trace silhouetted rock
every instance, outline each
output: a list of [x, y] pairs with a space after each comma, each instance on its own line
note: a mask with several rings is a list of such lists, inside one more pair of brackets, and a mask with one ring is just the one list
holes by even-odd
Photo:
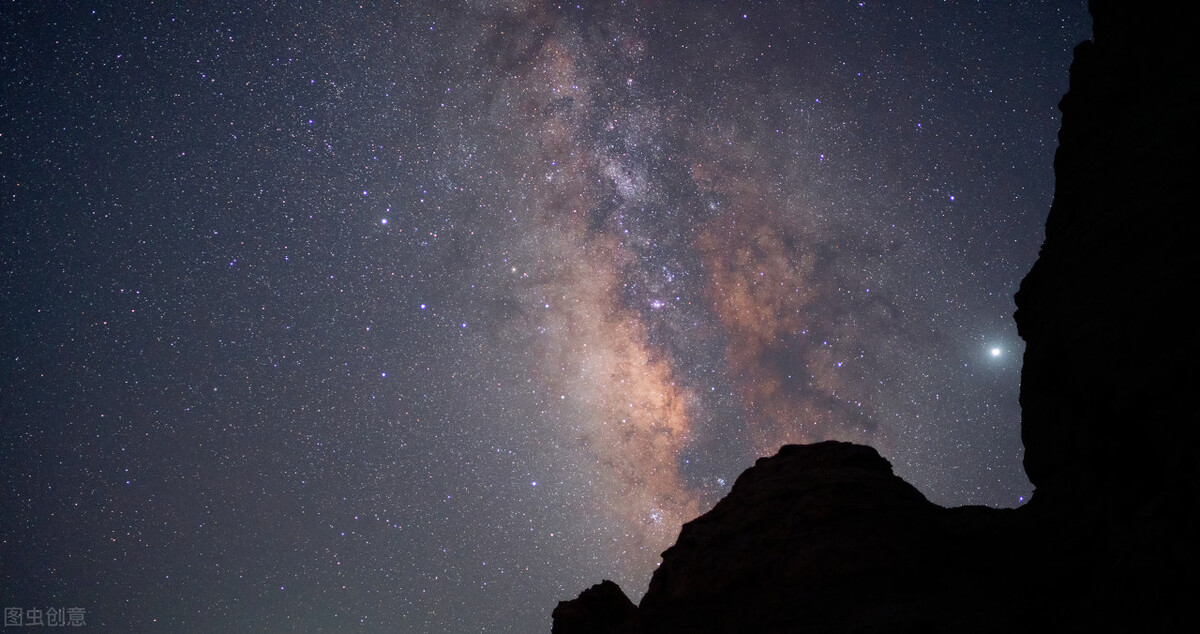
[[[1024, 624], [1024, 611], [1011, 608], [1024, 595], [1011, 584], [1023, 560], [1025, 534], [1018, 511], [969, 507], [946, 509], [928, 502], [919, 491], [893, 474], [891, 465], [872, 448], [838, 441], [784, 446], [776, 456], [760, 459], [738, 478], [730, 493], [709, 512], [684, 525], [676, 544], [666, 551], [633, 620], [617, 600], [598, 601], [593, 587], [574, 601], [562, 602], [555, 611], [555, 633], [584, 632], [577, 614], [600, 620], [606, 605], [619, 606], [603, 622], [627, 624], [605, 632], [768, 632], [772, 631], [847, 632], [1009, 631]], [[614, 583], [605, 593], [620, 593]]]
[[[1027, 343], [1021, 392], [1025, 468], [1036, 489], [1030, 504], [1015, 510], [937, 507], [900, 479], [873, 449], [837, 442], [783, 447], [777, 456], [760, 459], [711, 511], [684, 526], [676, 544], [666, 551], [635, 614], [615, 583], [598, 599], [587, 592], [555, 609], [555, 632], [837, 632], [1184, 631], [1193, 620], [1194, 588], [1200, 586], [1197, 418], [1189, 395], [1197, 382], [1190, 302], [1195, 289], [1194, 187], [1200, 89], [1192, 12], [1138, 3], [1093, 1], [1094, 41], [1077, 46], [1055, 164], [1056, 190], [1041, 255], [1016, 295], [1018, 330]], [[612, 625], [607, 629], [584, 629], [588, 619]]]
[[552, 631], [557, 634], [568, 632], [574, 634], [615, 634], [636, 631], [637, 608], [616, 584], [610, 580], [605, 580], [600, 583], [582, 592], [577, 599], [560, 602], [553, 612], [554, 625]]
[[647, 631], [698, 631], [703, 629], [765, 631], [788, 628], [789, 624], [836, 622], [862, 617], [863, 610], [900, 616], [906, 603], [929, 582], [921, 577], [928, 546], [925, 535], [913, 527], [929, 527], [938, 508], [913, 487], [892, 474], [891, 465], [872, 448], [845, 443], [829, 442], [806, 446], [785, 445], [775, 457], [761, 459], [739, 477], [728, 496], [705, 515], [684, 525], [676, 544], [667, 550], [639, 610]]
[[1198, 383], [1192, 359], [1185, 359], [1194, 322], [1184, 288], [1195, 288], [1195, 233], [1185, 216], [1197, 207], [1191, 180], [1195, 179], [1200, 79], [1196, 64], [1194, 12], [1162, 11], [1141, 3], [1091, 2], [1095, 39], [1076, 48], [1069, 92], [1059, 105], [1064, 115], [1055, 162], [1056, 191], [1040, 256], [1016, 294], [1018, 330], [1027, 344], [1022, 373], [1021, 404], [1026, 473], [1037, 489], [1029, 506], [1045, 543], [1058, 543], [1053, 555], [1063, 568], [1084, 570], [1080, 585], [1068, 588], [1067, 597], [1079, 607], [1080, 622], [1108, 629], [1116, 623], [1138, 630], [1163, 629], [1183, 622], [1186, 588], [1196, 585], [1198, 451], [1196, 415], [1186, 396]]
[[1179, 464], [1180, 454], [1195, 457], [1195, 441], [1195, 425], [1182, 425], [1192, 408], [1180, 396], [1194, 385], [1195, 372], [1181, 372], [1180, 346], [1192, 321], [1181, 289], [1195, 282], [1194, 231], [1183, 230], [1184, 213], [1197, 207], [1189, 182], [1195, 177], [1196, 97], [1200, 95], [1193, 30], [1181, 28], [1178, 16], [1152, 15], [1138, 3], [1098, 2], [1092, 4], [1096, 40], [1076, 47], [1069, 91], [1060, 104], [1063, 120], [1055, 162], [1056, 191], [1040, 256], [1016, 294], [1018, 329], [1027, 344], [1022, 376], [1022, 432], [1026, 448], [1025, 469], [1041, 495], [1078, 501], [1100, 495], [1112, 502], [1139, 504], [1148, 487], [1157, 488]]

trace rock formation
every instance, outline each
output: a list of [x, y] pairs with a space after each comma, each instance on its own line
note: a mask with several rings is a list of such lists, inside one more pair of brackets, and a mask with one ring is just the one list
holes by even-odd
[[[919, 491], [893, 474], [890, 464], [872, 448], [845, 443], [827, 442], [807, 446], [787, 445], [774, 457], [761, 459], [738, 479], [730, 494], [707, 514], [685, 525], [676, 544], [666, 551], [638, 612], [643, 632], [740, 631], [851, 631], [881, 623], [893, 631], [929, 631], [931, 613], [939, 615], [962, 608], [952, 564], [960, 563], [961, 534], [974, 535], [979, 512], [1007, 513], [976, 508], [948, 510], [928, 502]], [[992, 562], [978, 561], [977, 566], [994, 566]], [[955, 601], [943, 609], [936, 604]]]
[[1191, 623], [1198, 566], [1198, 421], [1186, 396], [1197, 384], [1185, 297], [1195, 292], [1194, 233], [1184, 215], [1196, 208], [1186, 181], [1193, 171], [1200, 86], [1194, 50], [1196, 19], [1146, 4], [1092, 1], [1094, 39], [1076, 48], [1055, 163], [1056, 189], [1041, 254], [1016, 295], [1018, 329], [1027, 346], [1022, 374], [1021, 405], [1026, 470], [1037, 492], [1022, 509], [941, 508], [892, 473], [890, 465], [871, 448], [836, 442], [784, 447], [742, 474], [729, 494], [708, 513], [684, 526], [637, 608], [609, 581], [554, 609], [554, 632], [793, 632], [1176, 631]]

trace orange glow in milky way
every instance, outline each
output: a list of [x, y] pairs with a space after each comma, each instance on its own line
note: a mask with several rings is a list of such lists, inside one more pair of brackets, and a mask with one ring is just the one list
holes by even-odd
[[[480, 114], [495, 139], [497, 181], [509, 185], [503, 206], [522, 231], [509, 261], [523, 280], [510, 289], [524, 328], [538, 331], [530, 347], [534, 374], [548, 393], [559, 395], [552, 434], [571, 451], [592, 489], [593, 516], [582, 520], [604, 535], [598, 542], [612, 545], [611, 557], [636, 580], [652, 569], [683, 523], [701, 511], [707, 493], [689, 487], [679, 469], [680, 455], [688, 449], [701, 401], [681, 381], [670, 350], [651, 342], [647, 320], [623, 293], [640, 265], [637, 238], [609, 222], [609, 212], [632, 217], [676, 204], [645, 166], [622, 151], [659, 135], [688, 139], [674, 148], [700, 195], [720, 198], [719, 210], [688, 226], [690, 246], [699, 256], [691, 273], [723, 332], [727, 376], [741, 402], [742, 419], [724, 423], [744, 426], [752, 450], [762, 456], [774, 453], [781, 444], [825, 439], [866, 440], [875, 432], [839, 362], [861, 335], [859, 323], [840, 304], [826, 235], [761, 160], [756, 151], [764, 131], [715, 127], [693, 130], [686, 104], [667, 103], [628, 110], [602, 105], [621, 101], [598, 97], [606, 91], [636, 90], [632, 79], [608, 86], [596, 78], [600, 64], [635, 67], [644, 49], [635, 38], [584, 33], [536, 8], [526, 8], [518, 19], [507, 19], [473, 47], [496, 56], [501, 73], [489, 79], [489, 110]], [[623, 145], [603, 141], [605, 134], [636, 139]], [[604, 49], [602, 61], [588, 55]]]
[[620, 270], [633, 257], [616, 238], [588, 230], [586, 211], [599, 204], [596, 182], [621, 176], [613, 158], [586, 140], [585, 122], [591, 116], [587, 84], [578, 66], [587, 62], [573, 56], [572, 33], [556, 31], [540, 12], [530, 11], [525, 22], [543, 27], [515, 46], [521, 50], [511, 76], [497, 89], [495, 123], [509, 133], [507, 169], [522, 187], [509, 206], [529, 227], [512, 259], [525, 282], [512, 289], [528, 325], [540, 332], [533, 347], [535, 374], [551, 394], [560, 394], [563, 416], [554, 432], [583, 464], [578, 465], [592, 484], [595, 516], [589, 523], [607, 527], [603, 543], [612, 545], [608, 557], [633, 579], [641, 578], [657, 564], [660, 554], [674, 539], [682, 523], [696, 516], [701, 510], [697, 494], [686, 487], [678, 470], [679, 455], [690, 439], [689, 391], [675, 382], [670, 360], [649, 345], [646, 328], [636, 312], [622, 306]]
[[661, 551], [672, 542], [681, 524], [700, 512], [696, 495], [684, 486], [677, 467], [678, 456], [689, 440], [689, 393], [674, 381], [668, 360], [658, 357], [646, 342], [646, 331], [635, 313], [619, 307], [619, 283], [611, 264], [616, 246], [606, 240], [586, 246], [558, 241], [563, 253], [556, 276], [538, 287], [550, 304], [542, 323], [546, 331], [537, 347], [548, 383], [573, 402], [565, 404], [572, 417], [559, 429], [568, 442], [592, 460], [591, 476], [601, 506], [620, 526], [612, 553], [633, 571], [651, 570]]
[[829, 340], [845, 342], [860, 338], [856, 321], [849, 313], [830, 309], [840, 304], [827, 271], [826, 239], [801, 204], [784, 196], [778, 188], [763, 185], [774, 181], [754, 155], [751, 144], [731, 133], [727, 138], [697, 138], [693, 143], [692, 179], [701, 190], [719, 195], [725, 202], [721, 213], [707, 222], [695, 245], [703, 255], [708, 276], [708, 297], [729, 338], [726, 355], [740, 391], [754, 451], [761, 455], [771, 455], [781, 444], [814, 442], [830, 438], [868, 440], [870, 431], [864, 414], [845, 398], [854, 391], [838, 368], [839, 364]]

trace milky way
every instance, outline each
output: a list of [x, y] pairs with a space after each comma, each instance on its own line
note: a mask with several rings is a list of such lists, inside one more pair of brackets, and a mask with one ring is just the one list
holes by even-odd
[[934, 502], [1017, 506], [1029, 493], [1018, 435], [1019, 342], [1010, 317], [1016, 284], [1035, 258], [1050, 200], [1057, 114], [1071, 48], [1088, 35], [1084, 4], [955, 5], [924, 9], [872, 3], [474, 2], [237, 11], [187, 4], [129, 10], [5, 8], [2, 152], [5, 371], [2, 397], [5, 521], [0, 527], [6, 607], [83, 606], [90, 624], [121, 630], [331, 629], [545, 631], [555, 602], [609, 577], [636, 599], [681, 526], [723, 497], [741, 471], [785, 443], [838, 439], [871, 443]]
[[[472, 89], [456, 99], [448, 88], [449, 130], [471, 129], [480, 158], [458, 172], [457, 179], [489, 181], [479, 197], [466, 195], [480, 215], [514, 225], [502, 267], [495, 287], [514, 313], [505, 346], [520, 338], [530, 347], [529, 374], [542, 392], [563, 401], [542, 433], [558, 439], [587, 476], [592, 518], [612, 533], [620, 577], [635, 581], [649, 570], [683, 523], [712, 501], [715, 477], [691, 483], [688, 454], [724, 452], [732, 438], [737, 456], [770, 454], [782, 444], [835, 438], [890, 445], [873, 411], [880, 404], [875, 384], [898, 371], [899, 363], [880, 354], [878, 342], [912, 343], [886, 277], [888, 245], [870, 233], [884, 222], [878, 191], [849, 203], [843, 185], [822, 171], [852, 144], [861, 145], [854, 123], [829, 118], [857, 116], [846, 104], [831, 109], [798, 93], [826, 88], [793, 83], [804, 58], [789, 52], [779, 55], [737, 31], [699, 56], [652, 44], [666, 16], [655, 12], [576, 14], [536, 5], [485, 10], [480, 33], [458, 46], [477, 53], [460, 71]], [[726, 11], [697, 11], [689, 30], [715, 29]], [[707, 445], [692, 435], [697, 426], [718, 427]], [[715, 99], [700, 99], [694, 82], [716, 89]], [[837, 198], [832, 201], [810, 192], [831, 188]], [[671, 68], [686, 70], [678, 79], [668, 76]]]

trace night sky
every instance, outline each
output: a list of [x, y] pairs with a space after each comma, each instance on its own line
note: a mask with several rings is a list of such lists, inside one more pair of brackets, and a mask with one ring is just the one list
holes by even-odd
[[88, 624], [123, 630], [206, 631], [361, 627], [394, 631], [549, 631], [553, 605], [608, 577], [638, 600], [678, 527], [723, 497], [739, 473], [784, 443], [839, 439], [872, 444], [935, 503], [1018, 506], [1032, 489], [1021, 468], [1018, 340], [1011, 296], [1036, 257], [1053, 191], [1052, 161], [1071, 49], [1091, 33], [1085, 3], [704, 2], [546, 3], [539, 2], [287, 3], [247, 10], [185, 0], [150, 3], [12, 2], [0, 8], [0, 430], [0, 575], [4, 608], [84, 607]]

